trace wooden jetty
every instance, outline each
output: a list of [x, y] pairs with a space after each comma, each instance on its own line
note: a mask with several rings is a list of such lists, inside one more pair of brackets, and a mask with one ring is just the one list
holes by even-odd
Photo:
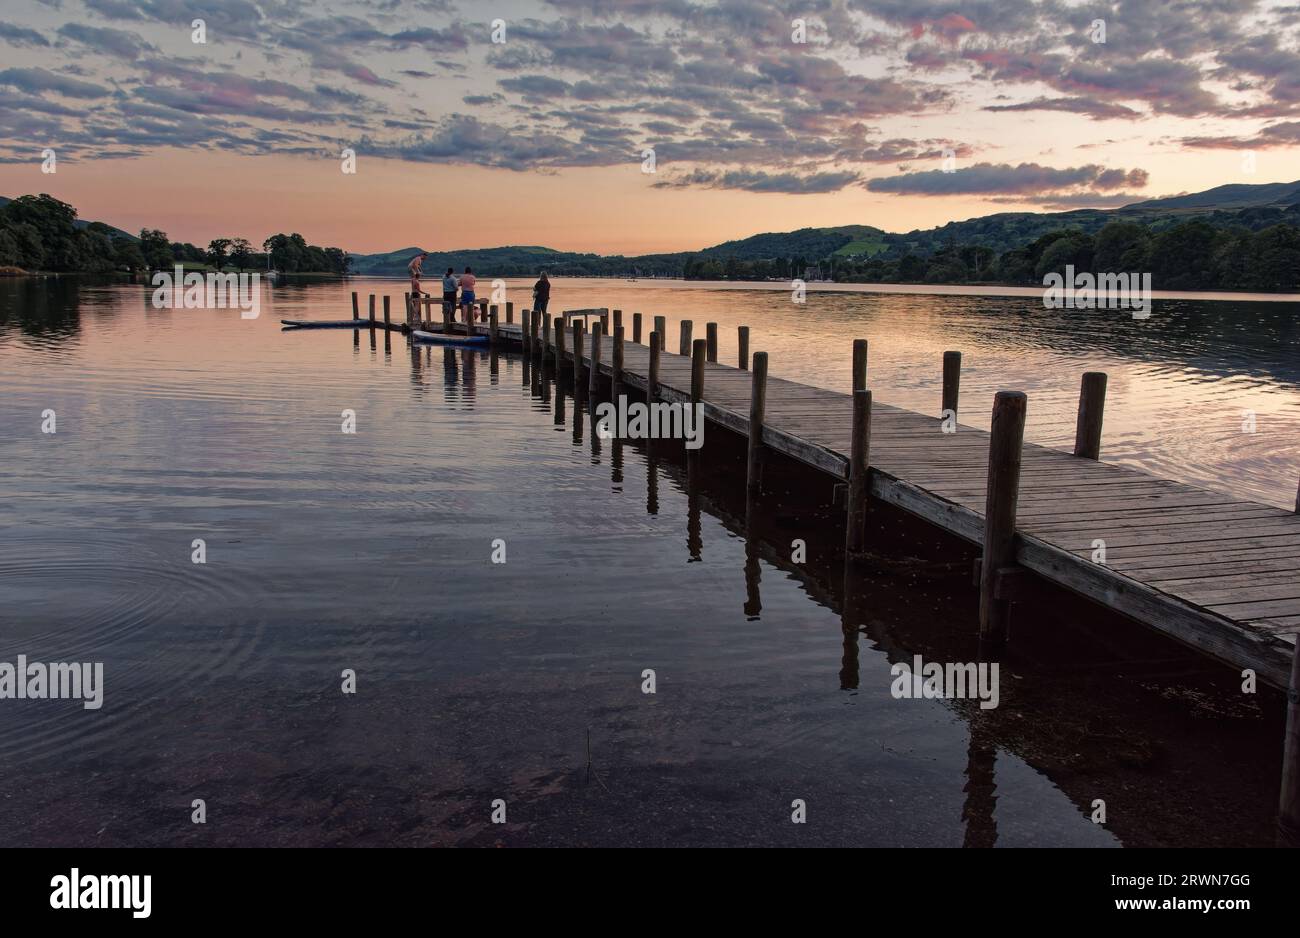
[[[990, 432], [958, 424], [960, 353], [947, 352], [942, 363], [942, 417], [891, 407], [867, 391], [867, 340], [853, 343], [853, 393], [833, 391], [769, 376], [766, 352], [750, 353], [750, 329], [741, 326], [739, 367], [716, 361], [716, 325], [706, 327], [710, 339], [693, 342], [691, 321], [680, 322], [678, 355], [667, 351], [664, 317], [657, 317], [648, 344], [624, 338], [621, 327], [609, 352], [602, 354], [600, 336], [611, 337], [606, 310], [585, 310], [542, 319], [524, 310], [520, 322], [457, 323], [454, 330], [480, 332], [587, 376], [611, 376], [659, 401], [702, 404], [704, 419], [750, 439], [747, 488], [758, 491], [764, 450], [781, 452], [844, 482], [848, 552], [860, 545], [859, 526], [872, 499], [894, 505], [984, 549], [975, 576], [981, 591], [980, 634], [993, 648], [1007, 639], [1018, 582], [1028, 572], [1136, 620], [1233, 667], [1253, 670], [1260, 680], [1290, 692], [1282, 812], [1291, 837], [1300, 844], [1300, 657], [1295, 650], [1300, 627], [1300, 495], [1295, 513], [1100, 462], [1105, 375], [1083, 375], [1074, 453], [1022, 442], [1027, 397], [1014, 391], [997, 393]], [[587, 318], [601, 314], [604, 327], [584, 344]], [[1034, 629], [1035, 622], [1015, 622], [1016, 629]]]

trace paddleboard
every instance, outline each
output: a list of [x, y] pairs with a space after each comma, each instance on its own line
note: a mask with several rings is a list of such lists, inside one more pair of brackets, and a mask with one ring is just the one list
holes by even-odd
[[296, 328], [366, 328], [370, 324], [368, 319], [329, 321], [292, 320], [282, 319], [281, 323], [286, 326]]
[[440, 333], [432, 333], [414, 329], [411, 334], [414, 339], [421, 341], [453, 345], [472, 346], [485, 346], [489, 344], [488, 336], [445, 335]]

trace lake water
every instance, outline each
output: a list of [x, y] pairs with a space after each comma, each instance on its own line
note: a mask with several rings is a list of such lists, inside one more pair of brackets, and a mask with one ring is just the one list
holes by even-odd
[[[594, 441], [582, 407], [512, 354], [420, 349], [335, 331], [281, 333], [279, 318], [347, 318], [349, 290], [401, 296], [400, 281], [300, 282], [269, 287], [258, 320], [223, 311], [153, 311], [146, 286], [67, 279], [0, 281], [0, 581], [5, 585], [0, 660], [104, 662], [104, 707], [91, 712], [74, 701], [0, 700], [0, 826], [10, 844], [566, 844], [1075, 845], [1262, 844], [1270, 841], [1281, 731], [1279, 695], [1241, 696], [1231, 673], [1071, 598], [1047, 593], [1024, 604], [1033, 632], [1003, 663], [999, 709], [891, 696], [892, 661], [974, 660], [975, 602], [968, 549], [887, 510], [873, 523], [871, 568], [844, 577], [826, 480], [779, 463], [747, 524], [735, 441], [711, 429], [702, 463], [688, 468], [680, 448]], [[1045, 311], [1031, 298], [812, 291], [802, 307], [778, 291], [645, 282], [557, 280], [552, 308], [608, 306], [670, 319], [720, 324], [722, 360], [735, 360], [735, 325], [748, 324], [777, 376], [847, 388], [852, 337], [871, 339], [870, 384], [881, 401], [937, 413], [942, 351], [963, 351], [962, 422], [985, 427], [994, 390], [1009, 386], [1029, 392], [1029, 440], [1068, 446], [1081, 371], [1109, 372], [1104, 458], [1289, 508], [1300, 472], [1300, 342], [1293, 303], [1158, 300], [1152, 316]], [[808, 561], [790, 562], [792, 539], [808, 542]], [[518, 308], [528, 305], [526, 284], [508, 281]], [[356, 412], [356, 434], [341, 433], [343, 410]], [[356, 694], [341, 693], [343, 670], [356, 672]], [[506, 802], [506, 824], [490, 823], [495, 799]], [[205, 801], [207, 824], [192, 823], [193, 800]], [[44, 411], [56, 412], [57, 433], [41, 433]], [[194, 539], [206, 542], [206, 564], [192, 563]], [[794, 801], [806, 804], [807, 824], [791, 823]], [[1096, 799], [1106, 802], [1106, 824], [1092, 823]], [[506, 563], [492, 563], [493, 541], [505, 542]]]

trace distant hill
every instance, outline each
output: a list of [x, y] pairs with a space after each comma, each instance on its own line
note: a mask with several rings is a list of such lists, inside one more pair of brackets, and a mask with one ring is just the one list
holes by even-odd
[[[744, 261], [801, 258], [811, 262], [827, 258], [896, 258], [911, 254], [930, 255], [952, 243], [990, 248], [998, 253], [1026, 246], [1049, 232], [1073, 228], [1092, 235], [1114, 219], [1146, 224], [1154, 232], [1191, 220], [1202, 220], [1218, 228], [1241, 227], [1254, 232], [1280, 223], [1300, 226], [1300, 181], [1288, 183], [1230, 184], [1195, 193], [1142, 201], [1114, 209], [1082, 209], [1057, 213], [1005, 212], [903, 233], [890, 233], [869, 225], [851, 225], [759, 234], [690, 252], [623, 257], [559, 251], [539, 246], [518, 246], [433, 253], [426, 259], [425, 270], [440, 272], [450, 265], [459, 271], [467, 264], [495, 276], [529, 276], [544, 267], [560, 275], [622, 276], [680, 275], [688, 260]], [[354, 272], [374, 275], [402, 275], [418, 247], [380, 254], [352, 255]]]

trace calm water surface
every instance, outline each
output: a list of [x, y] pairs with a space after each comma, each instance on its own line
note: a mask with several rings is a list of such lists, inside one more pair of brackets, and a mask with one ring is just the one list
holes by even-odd
[[[346, 318], [349, 289], [401, 295], [395, 281], [291, 284], [271, 288], [257, 321], [220, 311], [151, 311], [143, 285], [0, 280], [0, 578], [5, 590], [0, 660], [104, 661], [105, 707], [94, 713], [73, 702], [0, 700], [0, 824], [11, 844], [531, 844], [1092, 845], [1265, 842], [1276, 788], [1276, 701], [1243, 704], [1216, 668], [1157, 641], [1118, 674], [1094, 634], [1117, 627], [1097, 611], [1049, 597], [1033, 615], [1049, 631], [1080, 629], [1072, 647], [1005, 664], [1003, 706], [987, 715], [936, 701], [895, 701], [889, 664], [915, 654], [969, 661], [975, 619], [967, 556], [900, 521], [877, 537], [880, 564], [852, 583], [841, 576], [823, 482], [790, 468], [747, 537], [725, 446], [709, 447], [707, 469], [688, 473], [679, 452], [594, 442], [580, 409], [510, 355], [411, 349], [341, 332], [280, 333], [279, 318]], [[1056, 446], [1071, 441], [1079, 373], [1097, 368], [1111, 374], [1104, 454], [1118, 462], [1289, 507], [1300, 468], [1300, 362], [1294, 305], [1161, 301], [1145, 323], [1112, 314], [1047, 313], [1025, 298], [813, 293], [803, 308], [774, 292], [559, 280], [553, 307], [615, 306], [652, 315], [720, 322], [723, 359], [735, 357], [735, 324], [749, 324], [777, 374], [831, 387], [848, 386], [850, 338], [871, 339], [871, 383], [881, 400], [936, 413], [942, 350], [963, 350], [963, 422], [982, 426], [997, 387], [1030, 392], [1029, 439]], [[788, 562], [791, 537], [806, 537], [814, 555], [804, 568]], [[508, 824], [487, 823], [494, 798], [508, 802]], [[1107, 799], [1111, 822], [1090, 822], [1093, 798]], [[792, 800], [808, 803], [808, 825], [790, 823]], [[208, 824], [189, 822], [194, 798], [207, 801]], [[357, 694], [340, 694], [341, 670], [357, 672]], [[342, 410], [356, 411], [357, 433], [340, 433]], [[191, 563], [193, 539], [206, 540], [207, 564]], [[57, 434], [40, 433], [44, 410], [57, 412]], [[655, 669], [658, 693], [641, 693], [644, 669]], [[1256, 411], [1256, 433], [1242, 433], [1242, 410]], [[495, 539], [506, 542], [507, 563], [490, 562]]]

